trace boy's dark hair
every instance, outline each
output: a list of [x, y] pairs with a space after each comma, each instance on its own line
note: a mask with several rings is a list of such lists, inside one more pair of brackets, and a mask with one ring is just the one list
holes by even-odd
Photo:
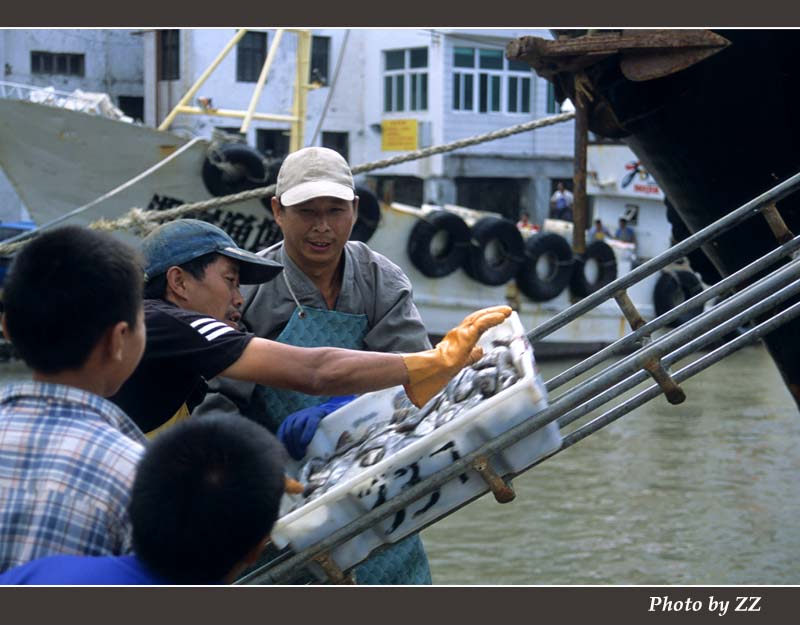
[[124, 320], [134, 329], [142, 306], [143, 272], [141, 259], [134, 249], [111, 235], [79, 226], [66, 226], [44, 232], [33, 238], [13, 259], [4, 287], [5, 318], [13, 345], [25, 362], [34, 370], [50, 374], [82, 367], [103, 333], [116, 323]]
[[[219, 254], [215, 252], [211, 252], [186, 262], [178, 266], [198, 280], [202, 280], [205, 274], [206, 267], [216, 260]], [[162, 299], [165, 297], [167, 285], [166, 273], [162, 273], [147, 280], [144, 289], [144, 297], [148, 299]]]
[[215, 415], [189, 419], [176, 425], [155, 437], [139, 464], [134, 482], [130, 506], [134, 552], [146, 567], [171, 582], [196, 584], [219, 583], [270, 531], [277, 517], [280, 500], [284, 490], [284, 471], [285, 451], [275, 437], [263, 427], [243, 417]]

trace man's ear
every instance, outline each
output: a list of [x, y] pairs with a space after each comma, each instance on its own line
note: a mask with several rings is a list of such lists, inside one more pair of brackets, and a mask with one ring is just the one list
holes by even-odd
[[357, 195], [355, 195], [353, 201], [354, 213], [356, 217], [358, 216], [359, 198]]
[[277, 197], [273, 196], [271, 199], [271, 207], [274, 219], [279, 226], [281, 225], [281, 219], [282, 217], [280, 201]]
[[171, 266], [166, 273], [167, 291], [168, 295], [171, 292], [182, 299], [186, 299], [186, 293], [187, 287], [186, 282], [186, 276], [184, 270], [177, 266]]

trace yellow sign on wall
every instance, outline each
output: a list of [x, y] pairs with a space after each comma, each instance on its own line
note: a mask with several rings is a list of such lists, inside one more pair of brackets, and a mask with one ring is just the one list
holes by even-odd
[[382, 138], [381, 147], [382, 151], [407, 151], [416, 150], [418, 146], [418, 121], [415, 119], [394, 119], [390, 120], [382, 120], [381, 126], [382, 134]]

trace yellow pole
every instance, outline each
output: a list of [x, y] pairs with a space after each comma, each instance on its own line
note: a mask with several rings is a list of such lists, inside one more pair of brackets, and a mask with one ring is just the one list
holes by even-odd
[[158, 128], [158, 130], [167, 130], [179, 112], [179, 109], [187, 104], [194, 96], [207, 79], [230, 51], [239, 41], [247, 31], [247, 29], [240, 29], [210, 65], [197, 80], [193, 86], [189, 89], [176, 106], [165, 119]]
[[278, 29], [266, 58], [252, 96], [248, 110], [240, 129], [241, 134], [245, 134], [248, 129], [264, 85], [284, 32], [283, 29]]
[[[226, 117], [242, 119], [246, 116], [246, 111], [237, 110], [210, 108], [203, 108], [192, 106], [178, 107], [178, 113], [219, 117]], [[262, 113], [256, 112], [252, 114], [252, 118], [258, 120], [269, 121], [286, 122], [291, 123], [297, 120], [293, 115], [286, 115]]]
[[298, 31], [296, 62], [296, 76], [294, 90], [294, 97], [292, 114], [297, 120], [291, 124], [290, 153], [302, 148], [304, 143], [304, 133], [310, 57], [311, 31]]

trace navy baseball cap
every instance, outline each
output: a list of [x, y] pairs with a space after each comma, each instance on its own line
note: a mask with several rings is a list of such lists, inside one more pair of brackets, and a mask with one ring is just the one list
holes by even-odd
[[142, 251], [145, 262], [145, 281], [164, 273], [171, 267], [183, 264], [206, 254], [214, 252], [239, 261], [240, 284], [259, 284], [271, 280], [283, 269], [282, 265], [240, 248], [225, 231], [207, 222], [194, 219], [179, 219], [159, 226], [142, 240]]

